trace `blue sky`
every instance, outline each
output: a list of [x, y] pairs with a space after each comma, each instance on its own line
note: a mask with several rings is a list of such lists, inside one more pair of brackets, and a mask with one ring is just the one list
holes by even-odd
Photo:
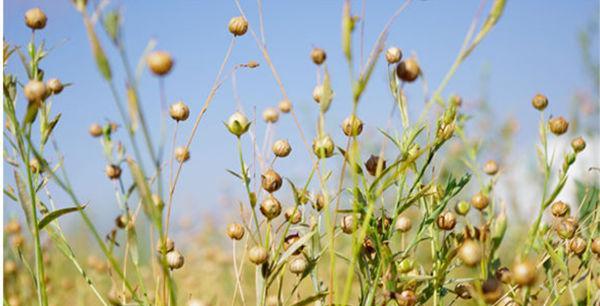
[[[481, 91], [481, 75], [485, 69], [491, 72], [488, 87], [492, 110], [501, 118], [515, 116], [521, 125], [520, 140], [529, 142], [534, 135], [537, 116], [528, 103], [536, 92], [544, 92], [551, 100], [550, 114], [566, 114], [574, 91], [591, 87], [582, 66], [577, 36], [598, 10], [597, 1], [508, 1], [505, 13], [497, 26], [462, 66], [449, 84], [445, 93], [460, 93], [467, 101], [477, 99]], [[81, 198], [89, 202], [92, 211], [117, 214], [112, 187], [103, 174], [104, 163], [99, 143], [87, 135], [89, 123], [119, 118], [110, 94], [95, 67], [81, 18], [68, 1], [7, 0], [4, 4], [4, 38], [11, 44], [25, 45], [30, 34], [23, 22], [23, 14], [30, 7], [39, 6], [48, 14], [48, 26], [38, 35], [50, 46], [56, 46], [43, 65], [47, 76], [74, 83], [62, 93], [54, 103], [54, 111], [64, 114], [56, 134], [66, 158], [68, 170]], [[136, 63], [148, 41], [153, 38], [158, 41], [158, 48], [170, 51], [176, 60], [174, 71], [165, 79], [169, 103], [182, 99], [191, 107], [193, 118], [207, 95], [230, 38], [227, 28], [228, 19], [238, 14], [233, 1], [182, 0], [178, 1], [112, 1], [123, 9], [125, 20], [124, 36], [131, 61]], [[340, 29], [341, 1], [308, 0], [304, 1], [268, 1], [264, 2], [267, 43], [272, 57], [309, 136], [313, 134], [312, 123], [318, 113], [310, 94], [315, 83], [315, 68], [307, 56], [314, 45], [328, 51], [328, 63], [336, 96], [329, 115], [329, 130], [338, 139], [342, 139], [338, 124], [351, 110], [347, 69], [340, 48]], [[184, 168], [176, 201], [176, 214], [185, 211], [194, 214], [221, 206], [220, 200], [225, 192], [242, 190], [237, 181], [224, 170], [237, 167], [235, 141], [220, 124], [236, 109], [229, 81], [222, 87], [202, 122], [191, 151], [192, 159]], [[480, 1], [416, 0], [400, 15], [389, 36], [387, 44], [401, 47], [405, 55], [417, 54], [430, 86], [436, 87], [454, 60]], [[237, 73], [238, 89], [246, 110], [256, 108], [259, 115], [265, 107], [274, 105], [282, 98], [267, 66], [263, 65], [258, 69]], [[385, 68], [381, 61], [361, 102], [359, 112], [371, 131], [387, 117], [391, 101], [386, 82]], [[369, 1], [366, 7], [365, 50], [369, 50], [382, 27], [401, 1]], [[290, 117], [283, 116], [276, 129], [276, 138], [288, 138], [295, 148], [296, 159], [283, 161], [279, 166], [290, 171], [284, 174], [292, 177], [305, 174], [301, 164], [307, 157]], [[150, 122], [159, 122], [158, 81], [145, 71], [141, 85], [142, 100]], [[263, 61], [250, 34], [238, 39], [230, 64], [243, 63], [252, 60]], [[101, 32], [103, 44], [111, 60], [118, 84], [123, 84], [123, 75], [113, 48]], [[422, 103], [421, 84], [408, 86], [408, 99], [417, 105]], [[241, 1], [253, 26], [258, 23], [255, 1]], [[22, 68], [16, 57], [9, 62], [8, 69], [24, 76]], [[192, 122], [183, 123], [181, 135], [188, 136]], [[261, 140], [264, 126], [261, 122], [257, 132]], [[356, 1], [354, 12], [359, 13], [360, 5]], [[118, 136], [125, 141], [124, 131]], [[152, 129], [158, 132], [158, 123]]]

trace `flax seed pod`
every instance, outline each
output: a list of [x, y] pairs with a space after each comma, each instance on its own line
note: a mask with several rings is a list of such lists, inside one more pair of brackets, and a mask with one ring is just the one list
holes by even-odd
[[552, 133], [558, 136], [559, 136], [567, 132], [569, 125], [568, 121], [564, 118], [564, 117], [560, 116], [559, 117], [555, 117], [550, 119], [548, 123], [549, 128]]
[[562, 220], [556, 225], [556, 231], [559, 236], [563, 239], [569, 239], [573, 238], [578, 227], [578, 224], [576, 220], [572, 218], [566, 218]]
[[162, 238], [157, 241], [156, 248], [157, 252], [161, 254], [165, 254], [174, 250], [175, 246], [175, 245], [174, 241], [169, 238], [165, 239], [167, 240], [165, 242]]
[[286, 157], [290, 154], [292, 150], [291, 146], [287, 140], [278, 140], [273, 144], [272, 149], [274, 155], [281, 158]]
[[106, 174], [108, 178], [112, 180], [116, 180], [120, 178], [122, 172], [121, 168], [118, 165], [110, 164], [106, 166], [105, 171]]
[[495, 160], [489, 160], [484, 164], [483, 169], [484, 173], [485, 173], [488, 175], [492, 176], [498, 173], [499, 167]]
[[172, 69], [174, 62], [169, 52], [163, 51], [154, 51], [148, 55], [146, 59], [148, 67], [155, 75], [159, 76], [163, 76], [169, 73]]
[[186, 162], [190, 157], [190, 153], [188, 149], [184, 146], [180, 146], [176, 148], [174, 152], [175, 159], [180, 163]]
[[[285, 252], [286, 251], [293, 245], [300, 240], [300, 234], [296, 232], [288, 235], [284, 238], [283, 248]], [[292, 254], [297, 255], [301, 254], [303, 249], [304, 249], [304, 245], [300, 245]]]
[[182, 254], [177, 250], [171, 250], [173, 251], [169, 251], [166, 255], [166, 260], [168, 265], [171, 270], [173, 270], [181, 268], [184, 264], [184, 258]]
[[495, 277], [500, 281], [505, 284], [510, 284], [512, 280], [512, 274], [508, 268], [506, 267], [502, 267], [498, 269], [497, 269], [495, 273]]
[[567, 204], [562, 201], [555, 201], [551, 206], [551, 213], [552, 213], [554, 217], [563, 217], [569, 213], [570, 209], [570, 208]]
[[229, 22], [228, 27], [229, 32], [235, 36], [241, 36], [245, 34], [247, 32], [248, 28], [248, 22], [244, 17], [240, 16], [236, 16], [236, 17], [231, 18]]
[[6, 223], [5, 228], [5, 232], [8, 234], [12, 235], [19, 234], [21, 231], [21, 225], [17, 219], [12, 219]]
[[355, 229], [354, 218], [352, 215], [347, 215], [343, 217], [341, 221], [341, 228], [343, 232], [347, 234], [351, 234], [353, 233]]
[[248, 252], [248, 257], [250, 261], [256, 265], [259, 265], [265, 263], [268, 259], [268, 253], [266, 249], [261, 246], [253, 246]]
[[316, 138], [313, 143], [313, 151], [316, 156], [320, 158], [328, 158], [332, 156], [334, 152], [335, 146], [333, 141], [330, 136], [325, 135], [319, 138]]
[[385, 57], [388, 63], [389, 64], [393, 64], [399, 62], [402, 58], [402, 52], [400, 48], [395, 47], [391, 47], [387, 49], [385, 53]]
[[289, 269], [291, 273], [297, 274], [301, 274], [307, 269], [308, 265], [308, 263], [306, 259], [302, 256], [298, 256], [293, 259], [292, 260], [289, 265]]
[[234, 114], [230, 116], [227, 123], [226, 122], [226, 126], [229, 131], [229, 132], [238, 137], [239, 137], [248, 131], [250, 124], [246, 116], [239, 112], [235, 112]]
[[528, 286], [532, 285], [535, 281], [537, 277], [537, 273], [536, 269], [535, 264], [528, 261], [519, 262], [515, 263], [512, 270], [512, 278], [515, 284], [522, 286]]
[[533, 107], [538, 110], [541, 111], [545, 109], [547, 107], [548, 103], [548, 98], [544, 95], [540, 94], [536, 94], [532, 100], [531, 102]]
[[456, 213], [462, 216], [464, 216], [469, 212], [471, 205], [469, 202], [463, 200], [456, 204], [455, 209]]
[[25, 14], [25, 25], [33, 30], [38, 30], [43, 29], [46, 25], [47, 21], [47, 17], [45, 13], [39, 8], [35, 8], [29, 9]]
[[587, 244], [585, 240], [580, 237], [575, 237], [570, 241], [569, 246], [570, 250], [575, 254], [579, 256], [583, 254], [587, 247]]
[[457, 294], [456, 295], [462, 299], [470, 299], [472, 298], [472, 294], [470, 293], [474, 290], [472, 285], [468, 283], [464, 282], [463, 283], [459, 283], [455, 286], [455, 290], [453, 291]]
[[265, 173], [261, 175], [261, 182], [262, 188], [266, 191], [270, 193], [272, 193], [280, 189], [282, 185], [282, 179], [280, 175], [272, 169], [268, 169]]
[[455, 227], [456, 223], [456, 216], [451, 212], [444, 212], [439, 215], [437, 219], [437, 224], [440, 229], [448, 231], [452, 230]]
[[34, 173], [38, 174], [43, 172], [44, 170], [42, 164], [36, 157], [34, 157], [30, 159], [29, 164], [30, 169], [32, 173]]
[[35, 80], [31, 80], [25, 85], [24, 90], [24, 94], [28, 101], [33, 102], [41, 102], [46, 96], [47, 90], [46, 86], [43, 82]]
[[396, 72], [397, 76], [403, 81], [408, 82], [412, 82], [416, 80], [420, 74], [420, 68], [418, 62], [414, 59], [407, 59], [407, 60], [400, 62], [397, 67]]
[[89, 134], [93, 137], [98, 137], [102, 136], [103, 132], [103, 131], [102, 127], [98, 124], [96, 123], [94, 123], [90, 125], [89, 130]]
[[593, 253], [599, 256], [600, 256], [600, 237], [599, 239], [598, 237], [593, 239], [591, 249]]
[[313, 207], [315, 210], [320, 211], [325, 207], [325, 196], [321, 193], [320, 193], [316, 195], [314, 200]]
[[412, 227], [412, 223], [411, 219], [406, 216], [402, 215], [398, 217], [395, 224], [395, 229], [403, 233], [409, 232]]
[[471, 200], [471, 204], [476, 208], [481, 211], [488, 207], [489, 203], [489, 199], [488, 196], [481, 192], [479, 192], [473, 196]]
[[302, 215], [299, 210], [295, 207], [291, 207], [287, 209], [284, 214], [286, 220], [292, 224], [296, 224], [300, 222], [302, 218]]
[[233, 223], [228, 225], [227, 230], [227, 234], [231, 239], [236, 240], [241, 240], [243, 237], [245, 233], [244, 227], [241, 224], [237, 223]]
[[482, 283], [481, 290], [482, 288], [483, 297], [486, 303], [491, 304], [495, 303], [495, 302], [501, 298], [503, 294], [502, 285], [497, 279], [493, 278], [488, 279]]
[[[377, 170], [379, 163], [379, 156], [373, 155], [371, 155], [369, 159], [365, 162], [365, 167], [370, 175], [374, 176], [377, 174]], [[384, 158], [381, 163], [381, 171], [385, 170], [386, 166], [386, 162]]]
[[278, 106], [279, 110], [283, 113], [288, 113], [290, 112], [292, 108], [292, 103], [288, 100], [286, 99], [279, 101]]
[[277, 122], [279, 118], [279, 114], [276, 108], [272, 107], [267, 107], [263, 112], [263, 120], [268, 123], [275, 123]]
[[183, 121], [187, 120], [190, 114], [190, 111], [188, 106], [182, 101], [178, 101], [170, 106], [169, 111], [171, 118], [177, 121]]
[[323, 49], [319, 48], [313, 48], [310, 55], [313, 62], [314, 63], [317, 65], [321, 65], [326, 59], [327, 58], [326, 53]]
[[349, 137], [357, 136], [360, 135], [363, 129], [363, 123], [359, 118], [354, 115], [349, 115], [342, 123], [342, 130], [345, 135]]
[[480, 244], [470, 239], [464, 241], [458, 251], [458, 256], [461, 260], [466, 266], [473, 267], [479, 263], [482, 257], [482, 250]]
[[[312, 96], [314, 100], [316, 103], [320, 103], [324, 96], [326, 92], [325, 87], [322, 85], [316, 85], [313, 90]], [[330, 87], [328, 92], [329, 98], [329, 100], [333, 99], [334, 92], [333, 91]]]
[[584, 150], [586, 146], [586, 144], [585, 140], [581, 137], [577, 137], [571, 142], [571, 146], [576, 153], [578, 153]]
[[56, 95], [57, 94], [61, 93], [64, 88], [64, 87], [60, 80], [55, 78], [51, 79], [46, 82], [46, 87], [51, 93]]
[[271, 220], [275, 218], [280, 215], [282, 209], [281, 206], [280, 202], [273, 196], [272, 195], [268, 195], [263, 201], [260, 206], [260, 210], [263, 215], [269, 220]]

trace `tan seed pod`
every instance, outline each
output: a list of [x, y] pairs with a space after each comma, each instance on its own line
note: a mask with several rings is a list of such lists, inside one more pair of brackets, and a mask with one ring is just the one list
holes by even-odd
[[[284, 251], [286, 251], [293, 245], [300, 240], [300, 236], [299, 233], [294, 233], [287, 235], [284, 239], [283, 247]], [[302, 250], [304, 249], [304, 245], [300, 245], [292, 254], [297, 255], [301, 254]]]
[[489, 304], [493, 304], [501, 298], [503, 294], [502, 283], [494, 278], [490, 278], [483, 282], [481, 287], [483, 295], [484, 301]]
[[292, 103], [288, 100], [286, 99], [279, 101], [278, 106], [279, 110], [283, 113], [289, 113], [292, 109]]
[[268, 123], [275, 123], [277, 122], [279, 118], [279, 114], [276, 108], [272, 107], [267, 107], [263, 112], [263, 120]]
[[229, 32], [235, 36], [241, 36], [245, 34], [247, 32], [248, 28], [248, 22], [245, 18], [241, 16], [237, 16], [230, 19], [228, 26], [228, 28]]
[[351, 137], [360, 135], [363, 129], [363, 123], [359, 118], [354, 115], [349, 115], [342, 123], [342, 130], [345, 135]]
[[400, 294], [397, 299], [398, 304], [401, 306], [412, 306], [416, 305], [417, 301], [417, 297], [413, 290], [405, 290], [400, 293]]
[[17, 265], [15, 261], [11, 260], [5, 260], [4, 263], [4, 275], [10, 275], [14, 274], [17, 270]]
[[489, 160], [484, 164], [483, 169], [484, 173], [485, 173], [492, 176], [498, 173], [499, 167], [495, 160]]
[[408, 59], [399, 63], [396, 69], [396, 73], [399, 78], [403, 81], [408, 82], [412, 82], [416, 80], [421, 73], [419, 63], [414, 59]]
[[98, 124], [96, 123], [94, 123], [90, 125], [89, 130], [88, 130], [90, 135], [93, 137], [98, 137], [102, 136], [103, 132], [103, 131], [102, 127]]
[[47, 21], [47, 17], [45, 13], [39, 8], [35, 8], [29, 9], [25, 14], [25, 25], [33, 30], [38, 30], [43, 29], [46, 25]]
[[437, 219], [437, 224], [440, 229], [448, 231], [453, 229], [455, 227], [456, 223], [456, 216], [451, 212], [444, 212], [439, 215]]
[[480, 192], [476, 194], [471, 198], [471, 202], [472, 206], [481, 211], [482, 210], [488, 207], [489, 203], [489, 199], [488, 196], [481, 192]]
[[548, 98], [544, 95], [540, 94], [536, 94], [532, 100], [531, 102], [533, 107], [538, 110], [541, 111], [545, 109], [547, 107], [548, 103]]
[[597, 255], [600, 256], [600, 237], [599, 239], [598, 237], [593, 239], [591, 247], [592, 252]]
[[115, 218], [115, 224], [118, 228], [123, 229], [128, 225], [128, 216], [125, 214], [121, 214]]
[[401, 232], [404, 233], [409, 232], [412, 227], [412, 223], [411, 219], [406, 216], [402, 215], [398, 217], [395, 224], [395, 228], [396, 230]]
[[175, 247], [175, 245], [174, 241], [169, 238], [166, 239], [166, 242], [162, 242], [164, 241], [162, 238], [158, 240], [156, 245], [156, 249], [158, 253], [163, 254], [173, 251]]
[[239, 137], [248, 131], [250, 124], [246, 116], [239, 112], [235, 112], [234, 114], [230, 116], [226, 125], [229, 131], [229, 132], [238, 137]]
[[310, 55], [313, 62], [314, 63], [317, 65], [321, 65], [325, 61], [327, 57], [326, 53], [323, 49], [319, 48], [313, 48]]
[[579, 255], [583, 254], [587, 247], [587, 244], [585, 240], [580, 237], [576, 237], [570, 240], [569, 247], [570, 249], [574, 254]]
[[105, 171], [106, 174], [109, 179], [114, 180], [119, 179], [121, 175], [122, 171], [120, 167], [117, 165], [110, 164], [106, 166]]
[[315, 210], [320, 211], [324, 208], [326, 203], [324, 194], [320, 193], [316, 195], [314, 200], [313, 207]]
[[184, 264], [184, 258], [182, 254], [177, 250], [171, 250], [173, 251], [169, 251], [166, 255], [166, 260], [168, 265], [171, 270], [173, 270], [181, 268]]
[[571, 146], [576, 153], [578, 153], [582, 151], [586, 148], [586, 144], [585, 140], [581, 137], [577, 137], [571, 142]]
[[478, 242], [473, 240], [469, 239], [464, 241], [458, 251], [458, 256], [464, 264], [470, 267], [473, 267], [479, 263], [482, 257], [482, 251], [481, 247]]
[[284, 215], [285, 219], [292, 224], [296, 224], [300, 222], [302, 218], [302, 214], [300, 212], [297, 207], [290, 207], [285, 211]]
[[175, 103], [170, 106], [169, 111], [171, 118], [177, 121], [183, 121], [187, 120], [190, 114], [190, 112], [189, 107], [182, 101], [180, 101]]
[[[313, 91], [312, 95], [315, 102], [320, 103], [323, 98], [323, 97], [325, 94], [325, 87], [322, 85], [317, 85], [313, 90]], [[334, 93], [332, 89], [330, 87], [329, 92], [329, 99], [332, 100], [334, 95]]]
[[56, 95], [57, 94], [61, 93], [64, 88], [64, 87], [60, 80], [55, 78], [51, 79], [46, 82], [46, 87], [51, 93]]
[[275, 218], [280, 215], [282, 209], [281, 206], [280, 202], [273, 196], [272, 195], [268, 195], [263, 201], [260, 206], [260, 210], [263, 215], [269, 220], [271, 220]]
[[330, 136], [325, 135], [319, 138], [315, 138], [312, 148], [315, 155], [320, 158], [328, 158], [332, 156], [334, 152], [335, 146], [333, 141]]
[[185, 147], [183, 146], [179, 146], [181, 147], [177, 147], [174, 152], [175, 158], [179, 163], [181, 163], [185, 162], [190, 159], [190, 154], [189, 150]]
[[353, 233], [355, 229], [354, 218], [352, 215], [345, 215], [341, 220], [341, 228], [343, 232], [347, 234], [351, 234]]
[[535, 281], [537, 277], [537, 273], [535, 264], [528, 261], [524, 261], [522, 262], [517, 262], [513, 267], [511, 276], [515, 284], [522, 286], [528, 286], [532, 285]]
[[569, 125], [568, 121], [564, 118], [564, 117], [560, 116], [559, 117], [555, 117], [550, 119], [548, 123], [549, 128], [552, 133], [558, 136], [563, 134], [567, 132]]
[[387, 49], [385, 53], [385, 57], [388, 63], [389, 64], [393, 64], [399, 62], [402, 58], [402, 52], [400, 48], [395, 47], [391, 47]]
[[569, 239], [573, 238], [578, 227], [578, 224], [576, 220], [572, 218], [566, 218], [562, 220], [556, 225], [556, 231], [559, 236], [563, 239]]
[[33, 102], [41, 102], [46, 96], [47, 90], [46, 86], [43, 82], [35, 80], [31, 80], [25, 85], [24, 90], [24, 94], [28, 101]]
[[308, 265], [308, 263], [306, 259], [302, 256], [298, 256], [291, 260], [289, 264], [289, 271], [295, 274], [301, 274], [307, 269]]
[[35, 174], [42, 173], [44, 170], [42, 164], [37, 158], [34, 157], [30, 159], [29, 164], [30, 169], [32, 173], [37, 173]]
[[233, 223], [228, 225], [227, 230], [227, 234], [231, 239], [236, 240], [241, 240], [243, 237], [245, 233], [244, 227], [241, 224], [237, 223]]
[[25, 238], [23, 235], [19, 234], [18, 234], [14, 236], [13, 235], [11, 242], [11, 243], [13, 247], [18, 249], [22, 248], [25, 243]]
[[278, 140], [273, 144], [272, 149], [273, 153], [278, 157], [286, 157], [290, 154], [292, 150], [291, 146], [287, 140]]
[[511, 274], [510, 270], [506, 267], [501, 267], [495, 271], [495, 277], [500, 281], [505, 284], [510, 284], [511, 282]]
[[261, 175], [261, 182], [262, 188], [266, 191], [270, 193], [272, 193], [280, 189], [282, 185], [282, 179], [280, 175], [275, 171], [272, 169], [268, 169], [265, 173]]
[[[377, 172], [379, 164], [379, 156], [373, 155], [371, 155], [369, 159], [365, 162], [365, 167], [370, 175], [374, 176], [378, 173]], [[381, 173], [386, 167], [386, 161], [384, 158], [381, 163]]]
[[266, 249], [261, 246], [253, 246], [248, 252], [248, 257], [250, 261], [256, 265], [259, 265], [265, 263], [268, 259], [268, 253]]
[[551, 213], [556, 217], [563, 217], [569, 213], [570, 209], [570, 208], [567, 204], [562, 201], [555, 201], [551, 206]]
[[21, 232], [21, 225], [17, 219], [12, 219], [8, 221], [5, 226], [5, 232], [8, 234], [13, 234], [11, 235], [18, 234]]
[[169, 73], [172, 69], [174, 62], [169, 52], [163, 51], [154, 51], [148, 55], [146, 59], [148, 67], [155, 75], [159, 76], [163, 76]]

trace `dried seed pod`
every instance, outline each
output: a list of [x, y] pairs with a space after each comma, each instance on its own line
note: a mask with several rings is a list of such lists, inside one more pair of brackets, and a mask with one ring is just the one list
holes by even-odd
[[570, 208], [567, 204], [562, 201], [555, 201], [551, 206], [551, 211], [554, 217], [563, 217], [569, 213], [570, 209]]
[[522, 262], [518, 262], [513, 266], [512, 273], [512, 279], [515, 284], [522, 286], [530, 286], [535, 282], [537, 275], [535, 264], [527, 261]]
[[572, 218], [566, 218], [562, 220], [556, 225], [556, 231], [559, 236], [563, 239], [569, 239], [573, 238], [578, 227], [578, 225], [576, 220]]
[[5, 230], [6, 234], [12, 234], [10, 235], [19, 234], [21, 231], [21, 225], [17, 219], [11, 219], [11, 220], [7, 222], [5, 226]]
[[398, 296], [397, 301], [400, 306], [412, 306], [416, 305], [417, 299], [415, 292], [411, 290], [406, 290], [402, 291], [400, 295]]
[[599, 239], [598, 237], [593, 239], [591, 247], [592, 252], [597, 255], [600, 256], [600, 237]]
[[548, 98], [544, 95], [538, 93], [538, 94], [535, 95], [531, 102], [533, 107], [538, 110], [541, 111], [545, 109], [547, 107], [548, 103]]
[[328, 158], [332, 156], [333, 155], [335, 146], [333, 140], [328, 135], [317, 138], [313, 141], [313, 151], [315, 155], [319, 158]]
[[370, 260], [374, 260], [376, 257], [377, 253], [377, 249], [375, 245], [375, 243], [371, 238], [367, 237], [368, 238], [365, 238], [362, 245], [363, 247], [364, 252]]
[[229, 22], [228, 27], [229, 32], [235, 36], [241, 36], [245, 34], [247, 32], [248, 28], [248, 21], [242, 16], [238, 16], [231, 18]]
[[411, 219], [406, 216], [404, 216], [402, 215], [397, 218], [395, 225], [395, 229], [403, 233], [409, 232], [412, 227], [412, 223]]
[[127, 214], [123, 213], [125, 214], [121, 214], [115, 218], [115, 224], [118, 228], [123, 229], [128, 225], [128, 218]]
[[379, 233], [381, 234], [386, 233], [389, 229], [391, 225], [392, 220], [386, 216], [384, 215], [377, 219], [377, 228]]
[[456, 216], [451, 212], [443, 212], [438, 216], [437, 220], [437, 224], [440, 229], [448, 231], [452, 230], [455, 227], [456, 223]]
[[585, 240], [580, 237], [576, 237], [570, 240], [569, 247], [570, 249], [574, 254], [579, 255], [583, 254], [587, 247], [587, 244]]
[[385, 57], [388, 63], [389, 64], [393, 64], [399, 62], [402, 58], [402, 52], [400, 48], [395, 47], [391, 47], [387, 49], [385, 53]]
[[321, 193], [320, 193], [316, 195], [314, 200], [313, 207], [315, 210], [320, 211], [325, 207], [325, 196]]
[[501, 267], [495, 271], [495, 277], [500, 281], [505, 284], [510, 284], [511, 282], [511, 273], [508, 267]]
[[166, 243], [162, 238], [157, 241], [156, 248], [157, 252], [161, 254], [165, 254], [174, 250], [175, 246], [175, 245], [174, 241], [169, 238], [166, 239]]
[[414, 59], [408, 59], [399, 63], [396, 69], [396, 73], [399, 78], [403, 81], [408, 82], [412, 82], [416, 80], [421, 73], [420, 68], [418, 62]]
[[292, 103], [288, 100], [286, 99], [279, 102], [278, 105], [279, 110], [283, 113], [288, 113], [290, 112], [292, 108]]
[[571, 146], [576, 153], [578, 153], [582, 151], [586, 148], [586, 143], [585, 141], [582, 137], [578, 137], [571, 141]]
[[268, 253], [266, 249], [261, 246], [253, 246], [248, 252], [248, 257], [250, 261], [256, 265], [259, 265], [265, 263], [268, 259]]
[[186, 146], [180, 146], [176, 148], [175, 147], [174, 155], [176, 160], [180, 163], [186, 162], [190, 157], [190, 153]]
[[270, 193], [272, 193], [280, 189], [282, 185], [282, 179], [280, 175], [272, 169], [268, 169], [265, 173], [261, 175], [261, 182], [262, 188], [266, 191]]
[[183, 121], [187, 120], [190, 114], [190, 111], [188, 106], [182, 101], [178, 101], [170, 106], [169, 111], [171, 118], [177, 121]]
[[61, 93], [64, 88], [64, 87], [60, 80], [55, 78], [51, 79], [46, 82], [46, 87], [51, 93], [56, 95], [57, 94]]
[[455, 286], [455, 290], [454, 291], [458, 297], [462, 298], [463, 299], [470, 299], [472, 298], [472, 294], [470, 293], [474, 290], [472, 285], [468, 283], [464, 282], [463, 283], [459, 283]]
[[44, 170], [42, 164], [36, 157], [32, 157], [29, 162], [29, 166], [32, 173], [34, 173], [38, 174], [43, 172]]
[[272, 149], [273, 153], [278, 157], [286, 157], [290, 154], [292, 150], [291, 146], [287, 140], [278, 140], [273, 144]]
[[354, 115], [349, 115], [342, 123], [342, 130], [345, 135], [351, 137], [360, 135], [363, 129], [363, 123], [359, 118]]
[[279, 114], [276, 108], [272, 107], [267, 107], [263, 112], [263, 120], [268, 123], [273, 123], [277, 122], [279, 118]]
[[237, 112], [230, 116], [226, 125], [229, 131], [229, 132], [238, 137], [239, 137], [248, 131], [250, 124], [246, 116], [239, 112]]
[[461, 260], [464, 263], [468, 266], [473, 267], [479, 263], [482, 257], [482, 251], [481, 247], [478, 242], [473, 240], [469, 239], [465, 240], [458, 251], [458, 256]]
[[298, 207], [291, 207], [287, 209], [284, 214], [285, 219], [292, 224], [296, 224], [300, 222], [302, 218], [302, 214], [300, 212], [297, 208]]
[[[365, 166], [367, 170], [367, 172], [373, 176], [375, 176], [377, 173], [378, 166], [380, 161], [379, 156], [373, 155], [371, 155], [369, 159], [365, 162]], [[381, 163], [381, 171], [385, 170], [386, 166], [386, 161], [384, 158]]]
[[89, 130], [89, 134], [93, 137], [98, 137], [102, 136], [103, 132], [103, 131], [102, 127], [98, 124], [96, 123], [94, 123], [90, 125]]
[[[286, 251], [294, 244], [301, 239], [299, 233], [291, 233], [284, 238], [284, 242], [283, 245], [284, 251]], [[301, 254], [302, 250], [304, 249], [304, 245], [300, 245], [292, 254], [297, 255]]]
[[488, 175], [492, 176], [498, 173], [499, 167], [495, 160], [489, 160], [484, 164], [483, 169], [484, 173], [488, 174]]
[[353, 233], [355, 229], [354, 218], [352, 215], [345, 215], [341, 220], [341, 228], [343, 232], [347, 234], [351, 234]]
[[458, 202], [455, 207], [455, 210], [457, 214], [464, 216], [469, 212], [471, 206], [469, 202], [463, 200], [459, 202]]
[[319, 48], [313, 48], [310, 55], [313, 62], [314, 63], [317, 65], [321, 65], [326, 59], [327, 58], [326, 53], [323, 49]]
[[552, 133], [558, 136], [563, 134], [567, 132], [569, 125], [568, 121], [564, 118], [564, 117], [560, 116], [559, 117], [555, 117], [550, 119], [548, 123], [549, 128]]
[[301, 274], [307, 269], [308, 265], [308, 263], [306, 259], [302, 256], [299, 256], [295, 258], [290, 262], [289, 267], [290, 272], [294, 273], [295, 274]]
[[[325, 87], [322, 85], [318, 85], [314, 87], [312, 95], [315, 102], [320, 103], [323, 98], [323, 97], [325, 94]], [[333, 91], [330, 87], [328, 93], [330, 101], [332, 99], [333, 99], [334, 92]]]
[[482, 283], [481, 289], [483, 294], [483, 297], [486, 303], [492, 304], [494, 303], [501, 298], [503, 294], [502, 285], [497, 279], [493, 278], [488, 279]]
[[44, 99], [46, 98], [47, 89], [45, 84], [43, 82], [35, 80], [31, 80], [25, 85], [24, 90], [24, 94], [28, 101], [33, 102], [40, 102]]
[[227, 230], [226, 232], [229, 237], [234, 240], [241, 240], [243, 237], [245, 233], [244, 227], [241, 224], [237, 223], [232, 223], [227, 226]]
[[155, 75], [159, 76], [163, 76], [169, 73], [172, 69], [174, 62], [169, 52], [163, 51], [154, 51], [148, 55], [146, 59], [148, 67]]
[[169, 267], [172, 270], [181, 268], [184, 264], [184, 258], [182, 254], [177, 250], [171, 250], [173, 251], [169, 251], [166, 255], [166, 260]]
[[481, 192], [479, 192], [473, 196], [471, 200], [471, 204], [477, 209], [481, 211], [482, 210], [488, 207], [489, 203], [489, 199], [488, 196]]
[[282, 209], [281, 206], [280, 202], [273, 196], [272, 195], [268, 195], [263, 201], [260, 206], [260, 210], [263, 215], [269, 220], [271, 220], [275, 218], [280, 215]]
[[25, 14], [25, 25], [33, 30], [38, 30], [43, 29], [46, 25], [47, 21], [47, 17], [45, 13], [39, 8], [35, 8], [29, 9]]
[[108, 178], [112, 180], [115, 180], [120, 178], [122, 172], [121, 168], [117, 165], [110, 164], [105, 167], [105, 172]]

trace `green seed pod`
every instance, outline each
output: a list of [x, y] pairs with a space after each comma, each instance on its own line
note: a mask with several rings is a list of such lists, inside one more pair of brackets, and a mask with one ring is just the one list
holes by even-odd
[[459, 202], [458, 202], [455, 207], [455, 210], [457, 214], [464, 216], [469, 212], [471, 206], [469, 202], [463, 200]]

